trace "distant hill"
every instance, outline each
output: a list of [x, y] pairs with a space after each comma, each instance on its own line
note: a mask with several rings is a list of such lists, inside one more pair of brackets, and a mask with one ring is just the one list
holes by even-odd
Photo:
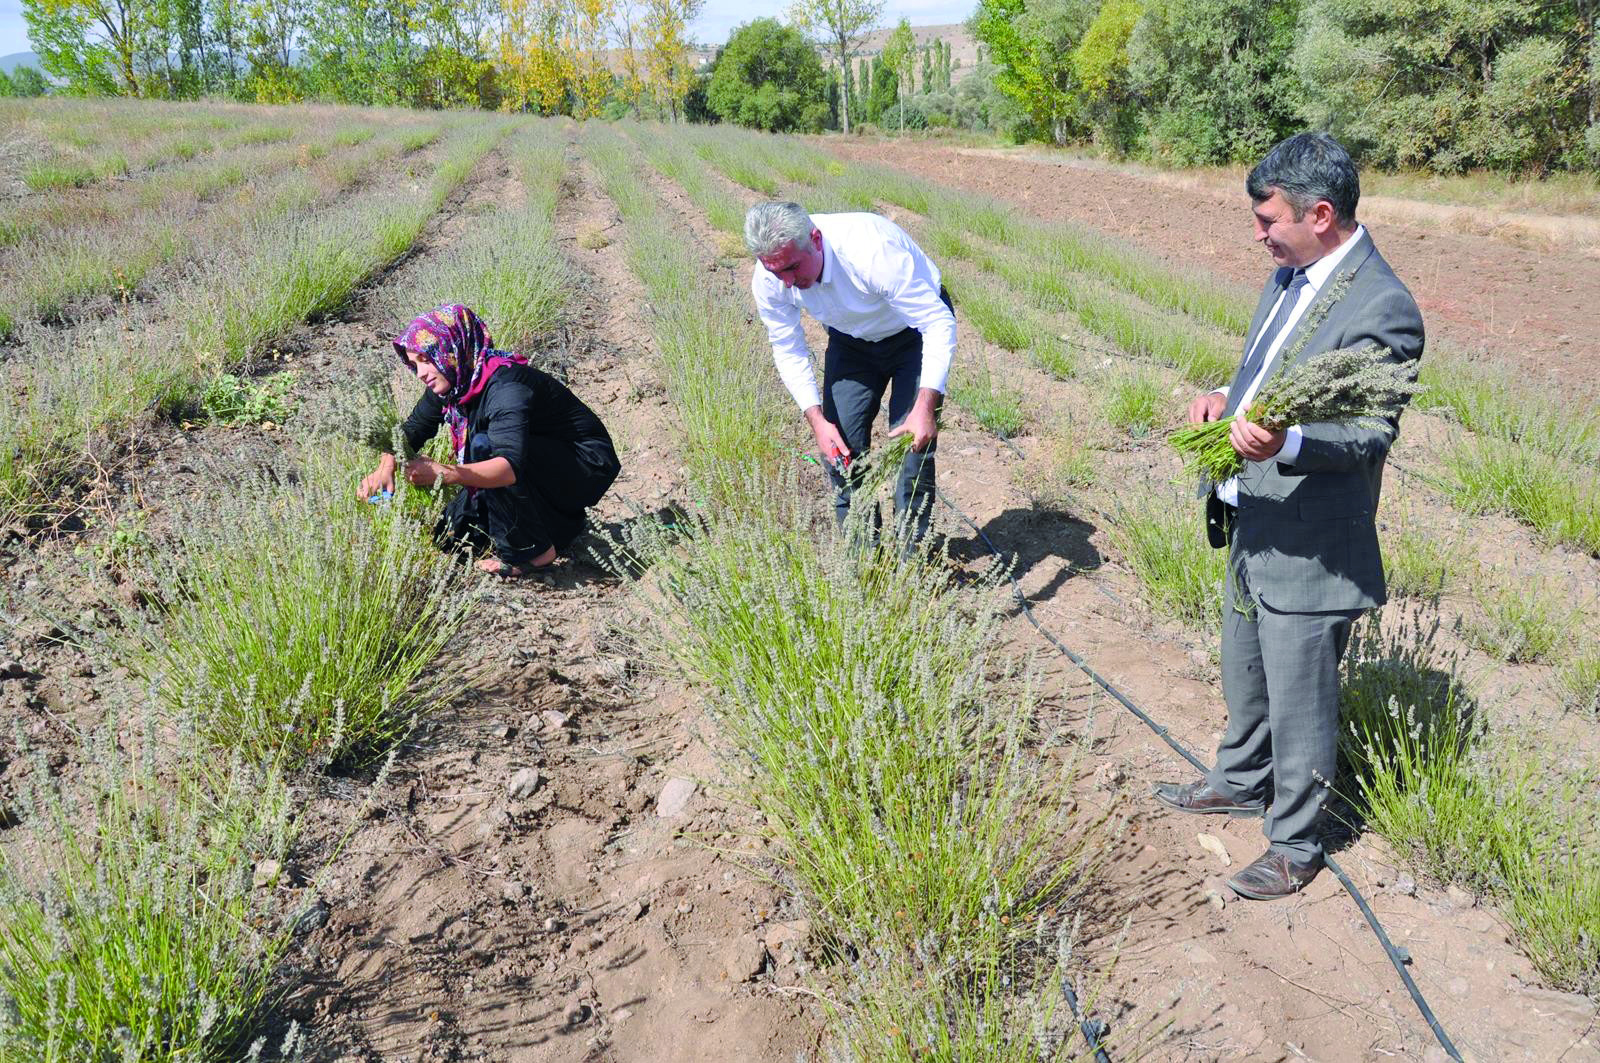
[[8, 74], [20, 66], [31, 66], [42, 71], [42, 67], [37, 53], [29, 51], [25, 52], [14, 53], [0, 57], [0, 69]]
[[[977, 43], [970, 34], [965, 23], [912, 26], [914, 38], [919, 48], [938, 38], [951, 46], [953, 63], [952, 82], [959, 81], [971, 73], [977, 64]], [[887, 26], [870, 34], [854, 54], [857, 58], [864, 57], [875, 57], [880, 54], [894, 26]]]

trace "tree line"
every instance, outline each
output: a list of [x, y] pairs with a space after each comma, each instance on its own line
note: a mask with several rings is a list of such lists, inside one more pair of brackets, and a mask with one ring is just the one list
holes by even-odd
[[1013, 130], [1016, 136], [1057, 142], [1093, 141], [1111, 150], [1183, 165], [1251, 160], [1280, 138], [1307, 127], [1329, 130], [1373, 165], [1449, 172], [1477, 168], [1539, 173], [1600, 165], [1600, 44], [1594, 31], [1599, 0], [1446, 0], [1430, 3], [1358, 0], [980, 0], [969, 24], [995, 64], [998, 87], [1022, 110]]
[[48, 90], [48, 82], [39, 70], [31, 66], [19, 66], [10, 73], [0, 70], [0, 97], [36, 97], [44, 95]]
[[[774, 131], [955, 126], [1056, 143], [1090, 142], [1114, 153], [1181, 165], [1252, 161], [1274, 142], [1302, 128], [1328, 129], [1371, 165], [1453, 171], [1479, 167], [1526, 174], [1600, 166], [1600, 46], [1594, 29], [1599, 0], [1262, 0], [978, 0], [968, 26], [979, 44], [977, 66], [959, 79], [949, 42], [920, 41], [903, 18], [875, 55], [865, 45], [882, 20], [885, 0], [793, 0], [786, 19], [758, 18], [735, 29], [709, 65], [696, 67], [689, 29], [703, 0], [22, 0], [34, 46], [61, 91], [173, 98], [224, 96], [266, 102], [309, 100], [430, 107], [476, 107], [589, 117], [641, 116], [731, 122]], [[19, 72], [0, 84], [0, 94], [42, 90]]]
[[68, 93], [178, 99], [222, 96], [271, 103], [317, 100], [364, 105], [471, 107], [592, 117], [612, 109], [678, 116], [694, 80], [689, 27], [705, 0], [23, 0], [24, 14], [42, 65]]

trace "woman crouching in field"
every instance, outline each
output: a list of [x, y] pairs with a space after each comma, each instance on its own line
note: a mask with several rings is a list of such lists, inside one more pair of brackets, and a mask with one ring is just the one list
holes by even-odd
[[[408, 449], [416, 454], [444, 423], [449, 429], [456, 463], [445, 465], [420, 455], [405, 462], [404, 475], [413, 486], [428, 487], [438, 481], [463, 487], [446, 509], [434, 533], [443, 546], [461, 543], [491, 555], [477, 562], [485, 572], [513, 578], [546, 566], [585, 529], [585, 508], [596, 504], [618, 475], [621, 467], [609, 435], [598, 417], [561, 382], [532, 366], [520, 354], [494, 350], [488, 332], [471, 309], [449, 304], [416, 318], [392, 343], [399, 356], [427, 388], [401, 428]], [[359, 487], [362, 498], [395, 488], [396, 456], [386, 453]]]

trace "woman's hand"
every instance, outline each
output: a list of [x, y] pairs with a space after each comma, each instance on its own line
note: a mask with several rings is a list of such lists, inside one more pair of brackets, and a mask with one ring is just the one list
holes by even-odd
[[358, 498], [362, 501], [369, 501], [373, 496], [385, 491], [393, 492], [395, 485], [396, 459], [393, 454], [381, 454], [377, 467], [361, 481], [358, 490]]
[[418, 456], [407, 461], [404, 470], [407, 481], [415, 487], [431, 487], [437, 482], [449, 482], [449, 471], [450, 467], [426, 457]]

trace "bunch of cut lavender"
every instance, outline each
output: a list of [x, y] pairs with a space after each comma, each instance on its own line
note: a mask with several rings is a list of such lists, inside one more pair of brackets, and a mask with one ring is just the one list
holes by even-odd
[[[1295, 424], [1346, 421], [1377, 423], [1394, 416], [1418, 390], [1415, 363], [1391, 361], [1389, 348], [1372, 345], [1340, 349], [1307, 359], [1268, 381], [1243, 416], [1249, 421], [1276, 432]], [[1233, 448], [1229, 437], [1232, 423], [1240, 416], [1236, 414], [1214, 421], [1184, 426], [1167, 437], [1187, 463], [1212, 485], [1227, 481], [1243, 470], [1244, 458]]]

